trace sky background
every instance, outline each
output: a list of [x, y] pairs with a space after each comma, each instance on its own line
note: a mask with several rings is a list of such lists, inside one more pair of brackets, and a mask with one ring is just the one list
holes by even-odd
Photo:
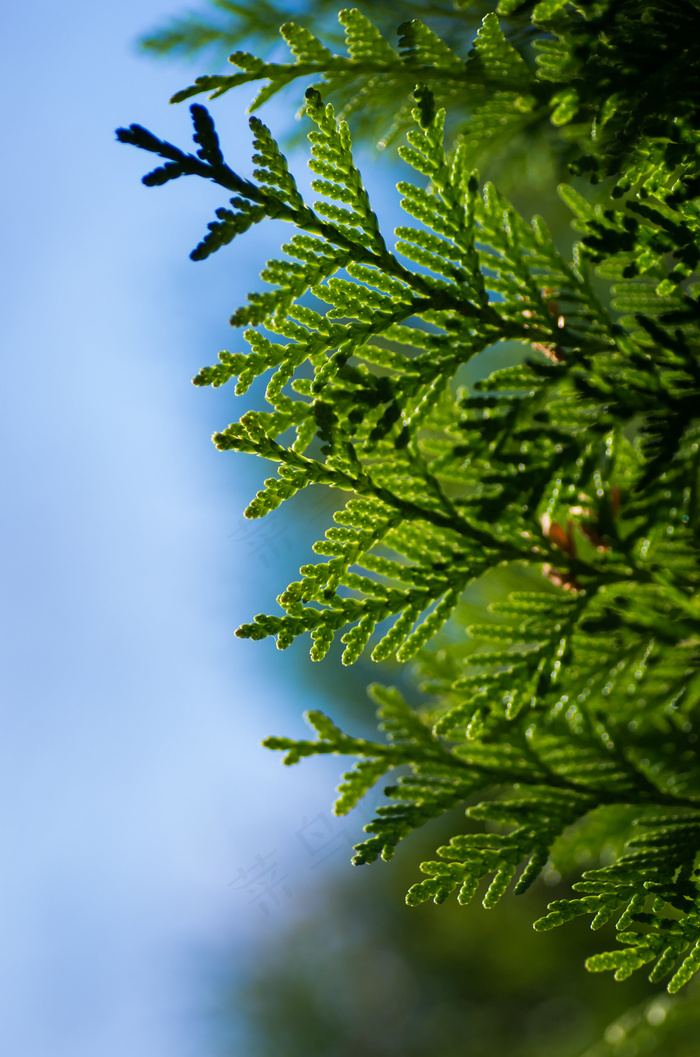
[[[231, 393], [193, 388], [189, 379], [221, 349], [243, 347], [225, 321], [256, 284], [259, 267], [279, 247], [280, 231], [272, 224], [206, 262], [194, 264], [187, 258], [223, 197], [212, 187], [185, 179], [156, 190], [140, 185], [152, 158], [115, 142], [114, 128], [136, 121], [183, 146], [191, 142], [187, 110], [166, 102], [197, 71], [139, 56], [134, 41], [180, 7], [155, 1], [58, 5], [42, 2], [7, 7], [2, 33], [7, 104], [4, 111], [2, 307], [2, 626], [1, 647], [3, 896], [0, 902], [0, 1051], [15, 1057], [204, 1057], [217, 1051], [210, 1010], [216, 973], [245, 974], [259, 942], [306, 909], [327, 872], [347, 864], [348, 824], [329, 815], [338, 761], [320, 760], [288, 771], [258, 744], [267, 733], [301, 734], [303, 709], [328, 706], [330, 676], [309, 674], [304, 645], [280, 655], [272, 643], [239, 642], [232, 634], [238, 624], [267, 608], [304, 560], [327, 514], [321, 504], [290, 522], [244, 523], [241, 512], [266, 472], [248, 458], [216, 453], [209, 436], [241, 413]], [[250, 141], [241, 94], [216, 104], [215, 114], [229, 158], [249, 173]], [[289, 113], [269, 107], [264, 118], [278, 131], [289, 123]]]

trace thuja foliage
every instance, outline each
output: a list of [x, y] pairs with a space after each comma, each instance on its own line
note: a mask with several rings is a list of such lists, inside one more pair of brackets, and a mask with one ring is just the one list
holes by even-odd
[[[322, 36], [327, 45], [342, 44], [343, 36], [337, 22], [338, 6], [336, 0], [311, 0], [307, 3], [290, 5], [282, 0], [261, 0], [254, 4], [224, 0], [208, 0], [206, 8], [198, 13], [191, 12], [172, 18], [141, 37], [139, 42], [144, 51], [155, 56], [199, 57], [205, 55], [215, 60], [242, 45], [254, 46], [258, 55], [271, 56], [279, 42], [279, 27], [288, 21], [291, 6], [295, 8], [294, 17], [297, 24]], [[466, 45], [470, 44], [469, 27], [473, 17], [480, 18], [494, 7], [484, 0], [473, 0], [465, 5], [453, 4], [452, 0], [403, 0], [399, 14], [405, 20], [428, 18], [441, 35], [460, 38]], [[394, 34], [397, 24], [396, 11], [381, 0], [366, 0], [362, 7], [379, 29], [390, 34]], [[467, 8], [472, 19], [466, 20], [461, 8]]]
[[[407, 902], [471, 900], [484, 883], [483, 904], [492, 908], [511, 885], [522, 894], [542, 872], [616, 846], [618, 854], [579, 875], [572, 897], [553, 901], [534, 927], [544, 931], [586, 914], [594, 930], [614, 920], [618, 945], [588, 959], [588, 968], [624, 978], [642, 966], [675, 993], [700, 969], [700, 766], [696, 728], [700, 702], [697, 508], [700, 449], [699, 146], [700, 7], [684, 0], [544, 0], [536, 4], [503, 0], [484, 17], [468, 54], [459, 54], [420, 20], [401, 24], [395, 46], [357, 9], [340, 12], [348, 53], [339, 56], [299, 24], [281, 27], [294, 61], [273, 64], [236, 52], [237, 75], [201, 79], [175, 99], [262, 80], [259, 102], [298, 78], [312, 78], [304, 106], [316, 203], [305, 201], [269, 128], [253, 116], [254, 176], [244, 180], [224, 159], [210, 114], [201, 104], [191, 106], [197, 152], [188, 153], [134, 124], [118, 137], [165, 159], [143, 182], [152, 187], [188, 174], [211, 180], [231, 196], [191, 256], [200, 261], [267, 217], [289, 221], [296, 231], [261, 274], [266, 286], [232, 315], [249, 351], [223, 352], [193, 380], [200, 386], [234, 383], [237, 395], [266, 375], [268, 411], [251, 410], [213, 437], [218, 449], [258, 454], [278, 466], [245, 511], [250, 519], [270, 515], [283, 501], [316, 484], [337, 489], [338, 509], [316, 555], [279, 597], [279, 612], [259, 615], [236, 633], [245, 638], [276, 637], [280, 649], [305, 636], [317, 661], [341, 635], [346, 665], [368, 652], [374, 661], [412, 662], [422, 681], [423, 705], [412, 709], [395, 687], [372, 686], [384, 737], [371, 741], [345, 733], [321, 712], [308, 713], [315, 740], [267, 739], [290, 762], [328, 752], [358, 758], [341, 783], [336, 812], [347, 813], [385, 774], [395, 774], [353, 862], [387, 859], [412, 830], [462, 804], [468, 817], [409, 891]], [[544, 123], [561, 142], [577, 184], [559, 187], [580, 239], [568, 253], [558, 247], [541, 218], [526, 219], [473, 169], [474, 156], [526, 126]], [[352, 82], [364, 101], [396, 99], [385, 123], [408, 130], [398, 152], [414, 174], [397, 185], [408, 222], [386, 239], [353, 157], [350, 133], [325, 97]], [[492, 604], [481, 621], [465, 628], [459, 607], [470, 583], [516, 570], [525, 586]], [[461, 368], [481, 352], [503, 341], [521, 343], [523, 360], [465, 388]], [[410, 115], [399, 98], [409, 90]]]

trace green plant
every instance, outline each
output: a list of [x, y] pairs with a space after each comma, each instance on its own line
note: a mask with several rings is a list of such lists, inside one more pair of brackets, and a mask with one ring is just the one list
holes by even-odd
[[[263, 80], [258, 103], [302, 76], [315, 81], [305, 94], [316, 205], [306, 203], [271, 132], [254, 116], [255, 180], [244, 180], [226, 164], [208, 110], [192, 105], [197, 153], [188, 154], [134, 124], [118, 137], [166, 160], [143, 180], [150, 187], [184, 175], [202, 176], [234, 195], [191, 256], [200, 261], [267, 217], [288, 220], [297, 231], [261, 275], [269, 286], [232, 315], [251, 351], [220, 353], [218, 364], [202, 369], [194, 384], [220, 386], [237, 377], [236, 394], [269, 372], [268, 411], [251, 410], [213, 438], [218, 448], [254, 453], [279, 464], [245, 513], [261, 518], [310, 485], [328, 485], [350, 495], [314, 552], [322, 556], [278, 597], [282, 615], [259, 615], [237, 633], [253, 640], [275, 635], [280, 649], [309, 633], [312, 657], [320, 661], [341, 632], [349, 665], [373, 642], [372, 659], [413, 663], [425, 698], [415, 711], [395, 688], [373, 686], [386, 741], [352, 738], [319, 711], [308, 714], [316, 740], [267, 739], [289, 762], [330, 752], [359, 758], [341, 784], [335, 811], [345, 813], [387, 772], [401, 769], [354, 859], [359, 864], [391, 857], [398, 842], [427, 821], [463, 803], [471, 821], [420, 868], [426, 876], [409, 889], [409, 904], [457, 895], [466, 904], [488, 876], [484, 906], [495, 906], [516, 876], [515, 893], [525, 891], [543, 870], [568, 870], [606, 850], [612, 856], [574, 882], [575, 897], [554, 901], [534, 928], [545, 930], [587, 914], [595, 930], [616, 917], [618, 948], [590, 957], [587, 967], [625, 977], [644, 965], [674, 993], [700, 968], [700, 772], [696, 726], [700, 696], [697, 516], [700, 435], [698, 134], [700, 10], [694, 1], [502, 2], [485, 16], [466, 61], [420, 21], [402, 24], [396, 50], [359, 10], [340, 12], [349, 54], [337, 57], [304, 27], [288, 23], [281, 30], [296, 60], [287, 66], [236, 53], [237, 75], [202, 78], [175, 99]], [[504, 135], [526, 151], [546, 141], [577, 181], [558, 188], [581, 239], [569, 253], [559, 246], [540, 217], [527, 222], [491, 183], [481, 187], [473, 160], [500, 152]], [[398, 227], [393, 247], [386, 242], [352, 156], [350, 132], [323, 97], [336, 92], [350, 114], [360, 103], [405, 141], [398, 151], [416, 175], [397, 186], [415, 225]], [[466, 628], [462, 604], [465, 588], [486, 575], [521, 581]], [[520, 343], [522, 361], [464, 386], [466, 365], [501, 341]]]

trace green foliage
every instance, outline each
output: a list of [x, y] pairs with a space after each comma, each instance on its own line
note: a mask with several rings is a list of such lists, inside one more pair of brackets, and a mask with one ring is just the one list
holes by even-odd
[[[235, 3], [230, 0], [208, 0], [208, 9], [176, 18], [140, 38], [140, 46], [148, 53], [159, 56], [192, 57], [208, 51], [217, 58], [244, 44], [254, 44], [258, 52], [269, 52], [278, 41], [278, 28], [289, 18], [289, 5], [275, 0], [267, 0], [254, 4]], [[403, 17], [412, 19], [429, 17], [445, 33], [464, 35], [466, 28], [465, 15], [448, 0], [406, 0], [401, 9]], [[294, 13], [300, 27], [323, 33], [324, 39], [336, 43], [343, 38], [337, 32], [338, 4], [333, 0], [313, 0]], [[369, 0], [361, 6], [383, 32], [394, 33], [397, 24], [396, 15], [378, 0]], [[467, 15], [480, 18], [491, 6], [481, 0], [466, 1]]]
[[[394, 689], [374, 688], [386, 741], [352, 738], [318, 712], [309, 715], [317, 740], [267, 739], [291, 764], [308, 755], [338, 753], [360, 760], [344, 778], [336, 811], [344, 814], [389, 770], [400, 769], [354, 858], [358, 864], [391, 857], [397, 844], [418, 827], [463, 803], [473, 824], [439, 847], [407, 901], [470, 900], [487, 878], [483, 906], [492, 907], [511, 884], [522, 894], [544, 869], [564, 868], [571, 846], [595, 858], [615, 839], [615, 859], [588, 870], [534, 927], [544, 931], [586, 914], [595, 930], [616, 919], [618, 949], [589, 957], [587, 967], [623, 978], [643, 966], [673, 994], [700, 968], [700, 776], [696, 729], [700, 696], [697, 508], [700, 439], [698, 134], [696, 128], [700, 15], [696, 3], [625, 0], [517, 5], [501, 0], [501, 14], [530, 12], [537, 61], [505, 35], [495, 12], [486, 14], [466, 62], [420, 21], [402, 25], [396, 50], [359, 11], [341, 11], [348, 56], [336, 56], [302, 26], [282, 27], [296, 62], [274, 65], [238, 52], [239, 75], [201, 79], [176, 99], [264, 79], [260, 102], [300, 76], [315, 78], [305, 96], [316, 204], [305, 202], [269, 129], [252, 117], [256, 171], [249, 182], [226, 165], [208, 111], [192, 106], [197, 154], [188, 154], [134, 124], [118, 136], [166, 160], [144, 179], [151, 186], [185, 175], [203, 176], [234, 195], [191, 256], [199, 261], [266, 217], [290, 221], [297, 231], [261, 275], [269, 287], [232, 315], [251, 352], [225, 352], [194, 383], [219, 386], [237, 377], [237, 394], [266, 374], [268, 411], [249, 411], [214, 437], [217, 448], [257, 454], [278, 464], [245, 513], [262, 518], [304, 488], [323, 483], [349, 495], [314, 552], [319, 555], [278, 598], [281, 613], [258, 615], [237, 633], [253, 640], [275, 635], [281, 650], [308, 633], [313, 659], [320, 660], [341, 633], [348, 665], [369, 650], [374, 661], [414, 659], [425, 701], [416, 713]], [[543, 117], [565, 145], [577, 183], [559, 187], [581, 239], [564, 252], [539, 216], [528, 222], [490, 182], [482, 187], [472, 161], [485, 144]], [[354, 83], [363, 107], [411, 92], [410, 125], [404, 110], [381, 111], [385, 124], [408, 129], [399, 154], [414, 173], [397, 186], [412, 224], [398, 227], [393, 246], [386, 241], [353, 158], [349, 126], [321, 96]], [[460, 611], [465, 590], [493, 569], [527, 575], [529, 586], [493, 603], [481, 621], [466, 626]], [[523, 361], [463, 387], [464, 368], [479, 354], [505, 340], [522, 344]], [[446, 126], [446, 109], [460, 96], [459, 123]], [[594, 196], [581, 177], [602, 183]]]
[[[472, 165], [494, 154], [510, 162], [530, 163], [528, 153], [555, 151], [594, 179], [620, 170], [641, 137], [676, 137], [678, 121], [691, 120], [698, 104], [700, 47], [700, 13], [694, 0], [583, 3], [502, 1], [494, 14], [489, 3], [405, 0], [395, 48], [359, 9], [340, 11], [343, 36], [334, 31], [328, 17], [337, 7], [328, 0], [313, 0], [310, 11], [296, 23], [285, 22], [285, 12], [268, 0], [252, 7], [213, 0], [214, 7], [226, 14], [225, 24], [191, 16], [142, 41], [151, 51], [195, 53], [213, 42], [234, 47], [246, 40], [274, 49], [268, 62], [251, 53], [236, 50], [228, 57], [239, 73], [204, 75], [172, 97], [177, 102], [206, 91], [214, 98], [241, 84], [263, 82], [251, 111], [301, 77], [325, 96], [337, 95], [344, 117], [352, 116], [365, 135], [381, 136], [381, 146], [393, 141], [410, 127], [416, 85], [429, 86], [438, 107], [445, 106], [455, 127], [468, 135]], [[380, 20], [387, 36], [396, 30], [395, 15], [387, 16], [387, 6], [371, 2], [363, 6], [373, 21]], [[294, 62], [277, 62], [273, 33], [279, 25]], [[321, 26], [339, 52], [333, 53], [310, 31]], [[422, 21], [428, 17], [450, 38], [451, 46]], [[551, 137], [552, 126], [565, 127], [563, 135]], [[571, 144], [588, 149], [572, 155]], [[471, 51], [466, 49], [481, 19]], [[500, 166], [498, 174], [507, 179], [507, 166]], [[656, 103], [663, 93], [664, 115]]]

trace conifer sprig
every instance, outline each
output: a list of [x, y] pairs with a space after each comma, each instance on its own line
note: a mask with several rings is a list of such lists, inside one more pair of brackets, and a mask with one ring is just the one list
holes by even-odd
[[[611, 969], [620, 980], [644, 965], [674, 993], [700, 968], [700, 845], [698, 509], [700, 478], [700, 320], [697, 95], [693, 4], [602, 0], [591, 6], [545, 0], [529, 8], [539, 55], [536, 72], [504, 33], [495, 12], [486, 15], [466, 64], [421, 22], [401, 25], [398, 52], [357, 12], [343, 12], [349, 57], [337, 57], [304, 28], [283, 29], [297, 61], [286, 68], [239, 55], [242, 75], [197, 86], [186, 94], [268, 78], [267, 96], [299, 75], [318, 74], [323, 92], [356, 79], [390, 92], [411, 85], [412, 101], [400, 154], [416, 175], [398, 186], [410, 223], [398, 227], [393, 245], [383, 232], [353, 157], [350, 132], [313, 86], [305, 96], [316, 203], [306, 203], [270, 130], [253, 117], [255, 179], [245, 180], [226, 164], [208, 111], [192, 106], [197, 152], [189, 155], [134, 124], [118, 137], [166, 159], [144, 182], [153, 186], [184, 175], [204, 176], [234, 195], [191, 256], [199, 261], [266, 217], [288, 220], [297, 230], [261, 275], [268, 287], [232, 315], [250, 351], [224, 352], [194, 380], [197, 385], [235, 384], [239, 395], [265, 374], [268, 411], [250, 411], [213, 437], [218, 448], [259, 454], [279, 467], [248, 506], [247, 517], [266, 517], [286, 499], [316, 483], [334, 487], [346, 496], [310, 562], [279, 596], [279, 613], [260, 615], [237, 631], [244, 638], [276, 637], [280, 649], [309, 633], [312, 658], [320, 661], [341, 634], [346, 665], [370, 650], [373, 660], [413, 661], [420, 675], [423, 706], [415, 712], [394, 688], [373, 688], [386, 741], [352, 738], [320, 713], [309, 714], [318, 740], [267, 739], [291, 764], [309, 755], [335, 753], [359, 759], [341, 783], [336, 811], [346, 813], [383, 775], [400, 768], [353, 860], [358, 864], [391, 857], [397, 844], [421, 824], [462, 804], [469, 822], [426, 864], [407, 901], [471, 899], [485, 880], [484, 906], [492, 907], [509, 888], [522, 893], [578, 839], [595, 859], [613, 812], [630, 809], [626, 844], [614, 863], [599, 863], [574, 884], [575, 898], [555, 900], [535, 926], [542, 931], [587, 914], [596, 930], [615, 918], [620, 948], [588, 959], [592, 971]], [[525, 220], [490, 182], [481, 186], [472, 161], [489, 128], [514, 129], [525, 115], [545, 115], [555, 129], [570, 128], [566, 150], [577, 173], [607, 180], [596, 199], [567, 184], [559, 188], [581, 240], [562, 254], [542, 219]], [[476, 621], [463, 617], [465, 589], [490, 571], [519, 580]], [[504, 341], [521, 343], [522, 361], [460, 387], [464, 367], [480, 353]], [[472, 107], [462, 137], [451, 144], [444, 107], [457, 83]], [[502, 0], [504, 17], [518, 5]]]

